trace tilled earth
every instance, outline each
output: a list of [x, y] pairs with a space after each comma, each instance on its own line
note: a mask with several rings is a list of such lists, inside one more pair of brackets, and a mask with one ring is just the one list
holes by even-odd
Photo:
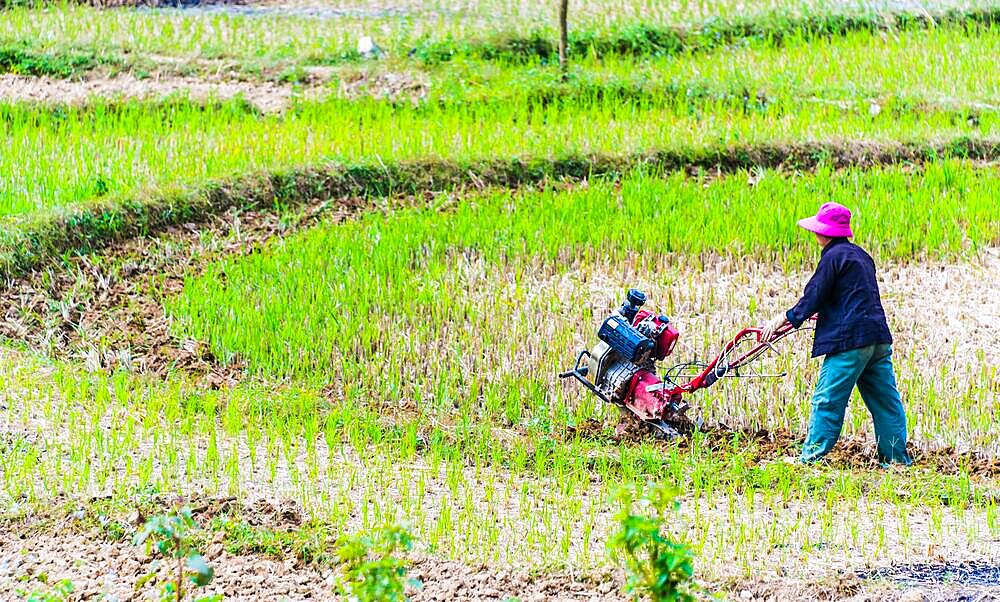
[[210, 387], [233, 383], [242, 374], [239, 365], [221, 365], [200, 341], [180, 340], [171, 334], [169, 321], [160, 299], [181, 290], [186, 276], [197, 274], [202, 267], [217, 257], [253, 253], [265, 240], [309, 226], [321, 217], [335, 221], [350, 215], [361, 201], [346, 200], [336, 204], [319, 204], [287, 221], [270, 212], [228, 212], [205, 224], [178, 226], [155, 238], [139, 238], [123, 243], [104, 255], [75, 257], [70, 263], [35, 272], [0, 291], [0, 305], [5, 313], [0, 324], [0, 336], [27, 343], [30, 347], [53, 355], [83, 360], [90, 369], [125, 367], [137, 371], [164, 375], [172, 369], [190, 373]]
[[[825, 600], [840, 600], [856, 602], [1000, 602], [1000, 585], [978, 586], [968, 586], [938, 581], [914, 587], [893, 583], [866, 581], [857, 574], [848, 574], [821, 584], [786, 581], [764, 581], [744, 583], [730, 589], [730, 599], [775, 602], [786, 600], [816, 601]], [[942, 563], [940, 567], [944, 571], [948, 564]]]
[[[761, 462], [784, 458], [794, 461], [799, 451], [802, 440], [801, 435], [785, 430], [763, 430], [735, 429], [719, 425], [706, 428], [702, 431], [712, 449], [719, 450], [730, 449], [735, 438], [752, 445], [743, 448], [754, 450], [755, 460]], [[916, 467], [927, 467], [944, 474], [957, 474], [962, 471], [974, 476], [990, 478], [1000, 476], [1000, 459], [977, 451], [960, 451], [951, 446], [924, 451], [910, 443], [908, 449]], [[875, 443], [865, 438], [842, 437], [833, 451], [823, 461], [835, 467], [876, 470], [880, 468]], [[617, 443], [631, 443], [656, 440], [657, 436], [638, 422], [624, 415], [619, 425], [612, 433], [606, 432], [603, 424], [597, 421], [583, 423], [566, 435], [588, 438], [608, 437]], [[689, 439], [681, 439], [681, 447], [688, 445]]]
[[[6, 600], [21, 599], [18, 592], [41, 588], [42, 577], [51, 583], [68, 578], [74, 585], [74, 600], [146, 600], [154, 598], [145, 590], [136, 591], [135, 583], [150, 570], [152, 558], [128, 542], [104, 540], [93, 533], [66, 532], [22, 539], [7, 534], [0, 536], [0, 595]], [[408, 576], [421, 584], [407, 588], [413, 602], [506, 601], [536, 602], [547, 601], [584, 601], [607, 602], [625, 600], [622, 575], [615, 573], [585, 579], [560, 572], [535, 575], [522, 570], [473, 566], [433, 557], [414, 557]], [[984, 602], [1000, 600], [998, 583], [970, 585], [944, 580], [929, 580], [915, 584], [903, 581], [897, 583], [865, 582], [852, 574], [810, 583], [794, 580], [751, 581], [705, 585], [707, 590], [738, 600], [817, 602], [828, 600], [926, 602]], [[213, 541], [205, 551], [207, 560], [215, 570], [215, 580], [200, 593], [217, 593], [232, 601], [293, 600], [337, 600], [334, 590], [339, 575], [332, 568], [301, 564], [291, 557], [283, 559], [259, 554], [230, 554], [221, 541]], [[923, 573], [946, 574], [955, 565], [924, 566]]]
[[[21, 599], [26, 593], [66, 579], [74, 584], [73, 600], [152, 600], [151, 586], [136, 587], [141, 577], [150, 572], [154, 559], [143, 548], [131, 545], [126, 536], [113, 537], [81, 518], [87, 513], [82, 509], [65, 516], [36, 516], [11, 522], [0, 535], [0, 597], [5, 600]], [[327, 563], [302, 561], [290, 549], [282, 553], [248, 553], [233, 549], [223, 532], [210, 532], [210, 519], [222, 516], [241, 518], [256, 526], [277, 530], [295, 529], [303, 522], [303, 511], [293, 502], [259, 500], [245, 507], [231, 498], [193, 500], [195, 520], [206, 529], [207, 541], [200, 549], [216, 572], [212, 583], [199, 593], [220, 593], [228, 600], [333, 600], [339, 573]], [[809, 582], [793, 579], [752, 579], [703, 584], [705, 600], [713, 592], [732, 599], [769, 601], [798, 600], [813, 602], [830, 600], [931, 602], [1000, 600], [1000, 566], [985, 561], [940, 562], [887, 566], [868, 571], [844, 572]], [[622, 571], [603, 571], [583, 576], [556, 570], [537, 574], [518, 569], [471, 565], [422, 554], [413, 554], [408, 577], [419, 582], [406, 592], [413, 601], [590, 601], [607, 602], [626, 599]], [[127, 517], [129, 531], [137, 527], [146, 517], [136, 510]], [[167, 578], [166, 567], [156, 572], [158, 578]]]
[[[152, 557], [143, 548], [130, 545], [127, 538], [110, 538], [98, 528], [89, 526], [82, 520], [88, 511], [81, 509], [64, 517], [38, 516], [14, 523], [0, 535], [0, 598], [16, 599], [18, 590], [30, 591], [67, 578], [74, 584], [74, 600], [136, 600], [153, 599], [135, 588], [137, 581], [151, 570]], [[516, 598], [526, 602], [545, 600], [620, 600], [621, 575], [608, 573], [597, 583], [561, 572], [533, 575], [524, 571], [473, 566], [424, 555], [414, 555], [408, 576], [421, 584], [409, 587], [410, 598], [417, 601], [486, 600], [506, 600]], [[293, 553], [267, 554], [231, 552], [222, 532], [213, 533], [201, 551], [215, 570], [215, 578], [203, 592], [224, 594], [226, 600], [333, 600], [339, 574], [326, 563], [304, 562]], [[245, 507], [230, 498], [191, 500], [196, 521], [206, 529], [213, 517], [226, 516], [243, 518], [255, 526], [278, 530], [294, 529], [303, 522], [302, 510], [292, 501], [271, 502], [261, 499]], [[147, 518], [137, 510], [125, 518], [131, 531]], [[164, 568], [157, 575], [167, 577]]]
[[[134, 592], [135, 582], [148, 571], [152, 559], [144, 555], [143, 549], [121, 542], [94, 540], [81, 533], [30, 538], [22, 541], [4, 541], [0, 547], [0, 595], [6, 600], [16, 599], [16, 589], [38, 587], [36, 580], [43, 573], [50, 582], [68, 578], [74, 583], [76, 600], [110, 599], [125, 600], [153, 599]], [[524, 602], [542, 600], [620, 600], [617, 580], [601, 584], [586, 583], [564, 574], [534, 577], [524, 572], [496, 570], [432, 558], [416, 558], [408, 577], [420, 581], [421, 587], [410, 587], [410, 598], [415, 601], [490, 600], [505, 600], [516, 597]], [[331, 569], [299, 564], [292, 558], [283, 560], [261, 555], [230, 555], [218, 541], [209, 547], [206, 558], [216, 571], [214, 581], [203, 592], [224, 594], [226, 600], [335, 600], [334, 589], [338, 575]]]
[[199, 101], [223, 101], [240, 97], [261, 112], [270, 113], [282, 111], [290, 105], [294, 96], [317, 97], [324, 92], [320, 85], [311, 85], [302, 90], [296, 90], [293, 86], [269, 82], [256, 82], [174, 76], [168, 76], [140, 79], [128, 73], [109, 77], [96, 76], [73, 80], [5, 74], [0, 75], [0, 99], [16, 102], [28, 102], [54, 105], [59, 104], [82, 105], [95, 99], [112, 100], [158, 100], [166, 98], [183, 98]]
[[986, 561], [959, 561], [959, 562], [894, 564], [890, 566], [857, 573], [860, 578], [875, 579], [882, 579], [912, 586], [958, 585], [976, 587], [993, 587], [1000, 588], [1000, 564]]

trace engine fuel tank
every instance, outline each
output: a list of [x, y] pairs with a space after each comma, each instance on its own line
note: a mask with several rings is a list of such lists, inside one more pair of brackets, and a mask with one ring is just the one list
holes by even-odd
[[656, 346], [655, 341], [645, 336], [630, 324], [620, 315], [612, 315], [604, 321], [598, 332], [598, 338], [606, 343], [623, 358], [635, 364], [641, 364], [650, 358]]

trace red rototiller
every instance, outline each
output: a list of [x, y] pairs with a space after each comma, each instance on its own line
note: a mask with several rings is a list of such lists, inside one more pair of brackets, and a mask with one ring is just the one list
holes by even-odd
[[592, 349], [580, 351], [573, 369], [559, 374], [560, 378], [573, 377], [602, 400], [628, 410], [661, 436], [672, 438], [690, 430], [696, 425], [685, 415], [690, 405], [682, 399], [685, 395], [712, 385], [722, 378], [746, 378], [779, 377], [786, 374], [762, 374], [752, 371], [740, 371], [759, 358], [768, 350], [775, 351], [773, 344], [796, 330], [788, 322], [775, 332], [770, 341], [762, 341], [762, 327], [745, 328], [729, 341], [715, 358], [706, 363], [694, 361], [674, 365], [661, 376], [657, 374], [656, 363], [670, 356], [680, 335], [667, 316], [655, 314], [641, 308], [646, 302], [646, 295], [638, 289], [630, 289], [624, 304], [601, 324], [597, 334], [599, 341]]

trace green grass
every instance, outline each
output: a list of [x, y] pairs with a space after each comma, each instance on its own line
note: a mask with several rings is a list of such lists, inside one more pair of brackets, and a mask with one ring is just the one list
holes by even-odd
[[[554, 7], [544, 3], [509, 4], [493, 1], [454, 5], [450, 2], [419, 3], [401, 15], [379, 16], [380, 5], [354, 6], [361, 11], [330, 19], [275, 15], [253, 16], [187, 11], [109, 11], [71, 4], [50, 6], [44, 9], [16, 8], [5, 11], [0, 27], [0, 39], [29, 41], [45, 49], [87, 49], [93, 51], [231, 61], [250, 70], [292, 63], [322, 65], [355, 59], [356, 39], [368, 32], [394, 56], [402, 57], [415, 48], [419, 56], [440, 58], [457, 54], [516, 57], [547, 56], [556, 37]], [[789, 0], [756, 2], [751, 6], [738, 2], [636, 2], [625, 0], [610, 6], [595, 1], [572, 6], [571, 29], [579, 51], [658, 52], [714, 46], [744, 37], [779, 43], [789, 37], [834, 35], [854, 29], [876, 30], [888, 21], [883, 14], [826, 0]], [[965, 14], [986, 14], [997, 7], [990, 1], [935, 4], [927, 14], [958, 7], [955, 19], [962, 20]], [[909, 18], [908, 25], [921, 26], [924, 20]]]
[[337, 161], [375, 163], [423, 158], [470, 160], [494, 157], [558, 157], [589, 153], [633, 153], [652, 149], [696, 153], [704, 149], [742, 144], [776, 144], [818, 140], [925, 141], [996, 132], [999, 114], [985, 112], [977, 120], [959, 119], [951, 112], [912, 113], [871, 115], [867, 106], [847, 109], [804, 102], [733, 114], [741, 99], [689, 106], [660, 107], [612, 97], [578, 104], [514, 105], [498, 110], [495, 106], [435, 107], [396, 107], [375, 101], [330, 101], [301, 105], [286, 115], [260, 118], [243, 110], [243, 104], [226, 103], [219, 109], [206, 110], [196, 105], [176, 105], [167, 109], [134, 103], [110, 110], [95, 107], [66, 109], [58, 114], [20, 106], [0, 107], [0, 127], [11, 145], [0, 161], [0, 216], [26, 214], [47, 208], [81, 204], [102, 196], [135, 195], [139, 190], [164, 189], [261, 170], [270, 171]]
[[569, 83], [561, 84], [553, 67], [494, 67], [479, 61], [461, 61], [432, 73], [430, 95], [425, 103], [333, 99], [297, 103], [286, 114], [262, 116], [242, 100], [202, 103], [175, 99], [164, 102], [97, 101], [85, 107], [38, 108], [25, 105], [0, 105], [0, 128], [12, 146], [0, 161], [0, 216], [29, 214], [45, 208], [79, 205], [98, 198], [127, 198], [260, 170], [269, 171], [340, 161], [376, 164], [419, 158], [466, 160], [495, 157], [556, 157], [595, 152], [619, 155], [653, 149], [695, 153], [700, 149], [746, 144], [849, 140], [941, 140], [965, 135], [990, 137], [997, 129], [997, 111], [987, 104], [1000, 100], [1000, 82], [988, 58], [1000, 50], [1000, 36], [994, 28], [974, 27], [966, 31], [949, 28], [882, 38], [858, 34], [809, 45], [789, 45], [779, 50], [762, 43], [724, 51], [717, 61], [704, 55], [665, 57], [640, 62], [584, 60], [575, 65]]
[[[230, 551], [299, 555], [303, 560], [324, 562], [323, 542], [341, 533], [403, 519], [415, 528], [423, 551], [469, 563], [518, 564], [540, 569], [566, 566], [585, 569], [606, 564], [603, 547], [611, 508], [610, 495], [621, 484], [656, 478], [687, 490], [677, 528], [688, 528], [704, 562], [699, 574], [711, 576], [728, 561], [750, 574], [764, 562], [784, 557], [783, 549], [795, 545], [796, 555], [782, 562], [789, 570], [802, 569], [813, 556], [824, 557], [823, 546], [812, 547], [809, 542], [824, 541], [873, 558], [885, 558], [896, 542], [948, 539], [973, 546], [1000, 531], [990, 487], [963, 474], [943, 475], [927, 469], [903, 474], [801, 467], [777, 461], [757, 463], [754, 443], [737, 438], [720, 448], [697, 437], [689, 446], [617, 443], [569, 435], [573, 421], [594, 417], [614, 423], [614, 414], [588, 403], [562, 405], [521, 398], [525, 429], [503, 428], [480, 402], [449, 409], [446, 413], [390, 414], [357, 389], [331, 400], [306, 389], [259, 384], [208, 392], [176, 379], [165, 383], [121, 373], [89, 373], [74, 366], [5, 354], [0, 369], [9, 390], [20, 396], [0, 413], [6, 427], [24, 434], [26, 442], [0, 455], [1, 507], [17, 499], [19, 508], [48, 505], [62, 493], [98, 497], [81, 521], [87, 529], [102, 524], [108, 538], [119, 539], [130, 511], [150, 508], [149, 493], [174, 492], [196, 496], [289, 497], [300, 502], [314, 519], [302, 528], [285, 531], [250, 527], [235, 517], [215, 523]], [[898, 516], [932, 514], [928, 534], [913, 536]], [[850, 529], [878, 512], [887, 518], [871, 530]], [[792, 515], [809, 516], [810, 520], [774, 520]]]
[[992, 57], [1000, 51], [1000, 31], [994, 27], [942, 28], [926, 31], [908, 31], [885, 37], [860, 33], [813, 41], [807, 44], [789, 43], [780, 47], [758, 43], [735, 46], [710, 55], [652, 57], [641, 61], [626, 58], [580, 59], [573, 62], [568, 83], [559, 83], [552, 68], [494, 65], [476, 61], [458, 61], [446, 67], [429, 72], [429, 100], [441, 102], [510, 102], [573, 100], [583, 101], [597, 95], [630, 95], [652, 105], [747, 96], [750, 108], [760, 103], [785, 103], [791, 100], [813, 98], [815, 103], [878, 100], [886, 111], [925, 109], [935, 103], [960, 109], [974, 109], [977, 103], [1000, 105], [1000, 82], [992, 66]]
[[0, 45], [0, 73], [9, 73], [17, 75], [44, 76], [67, 78], [73, 75], [93, 69], [102, 64], [115, 64], [111, 58], [101, 57], [92, 52], [39, 52], [35, 50], [27, 43], [8, 43]]
[[[884, 32], [893, 35], [927, 28], [992, 26], [1000, 19], [1000, 10], [994, 7], [980, 10], [925, 13], [900, 12], [895, 14], [863, 13], [830, 13], [796, 17], [782, 13], [729, 20], [711, 19], [700, 25], [688, 29], [639, 23], [626, 25], [617, 30], [604, 33], [572, 30], [567, 34], [568, 54], [573, 58], [640, 57], [704, 53], [750, 43], [771, 48], [780, 48], [787, 44], [806, 44], [861, 32], [868, 35]], [[408, 55], [428, 64], [439, 64], [461, 56], [508, 63], [549, 63], [558, 61], [557, 37], [550, 31], [539, 31], [528, 35], [502, 34], [483, 40], [456, 40], [426, 41], [411, 49]]]
[[[363, 398], [413, 406], [440, 421], [454, 408], [476, 408], [502, 425], [525, 426], [535, 419], [520, 413], [531, 406], [553, 418], [568, 410], [566, 392], [552, 379], [606, 308], [595, 304], [589, 278], [597, 277], [617, 292], [640, 279], [656, 287], [668, 314], [676, 310], [702, 267], [719, 257], [744, 264], [779, 264], [786, 269], [808, 269], [816, 258], [810, 242], [797, 231], [794, 218], [814, 212], [819, 201], [836, 200], [852, 206], [861, 242], [883, 261], [962, 256], [1000, 242], [1000, 222], [992, 215], [998, 189], [991, 172], [945, 161], [915, 175], [908, 169], [851, 170], [789, 178], [768, 172], [752, 187], [745, 172], [706, 182], [677, 175], [664, 180], [634, 175], [617, 184], [595, 181], [587, 188], [570, 192], [501, 192], [472, 197], [442, 210], [405, 210], [389, 216], [374, 213], [348, 224], [317, 229], [282, 241], [264, 253], [219, 262], [186, 282], [183, 294], [166, 302], [178, 325], [178, 336], [206, 341], [220, 360], [241, 359], [252, 376], [339, 385]], [[752, 427], [762, 422], [803, 429], [808, 395], [771, 388], [766, 418], [752, 403], [720, 406], [728, 424]], [[911, 358], [900, 363], [913, 391], [957, 387], [953, 400], [975, 429], [991, 430], [981, 408], [985, 392], [966, 391], [955, 382], [941, 383], [915, 367]], [[733, 328], [762, 318], [752, 306], [734, 308], [719, 324], [684, 324], [696, 349], [707, 352]], [[932, 407], [915, 411], [927, 440], [954, 440], [956, 434]], [[923, 208], [919, 213], [908, 210], [911, 202]]]

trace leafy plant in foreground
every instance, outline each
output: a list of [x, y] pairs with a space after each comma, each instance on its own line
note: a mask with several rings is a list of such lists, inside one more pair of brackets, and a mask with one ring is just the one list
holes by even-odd
[[[185, 576], [189, 579], [195, 588], [206, 587], [214, 577], [214, 569], [209, 565], [195, 547], [194, 538], [197, 528], [189, 508], [183, 507], [169, 514], [157, 515], [148, 520], [142, 529], [132, 538], [135, 545], [146, 545], [147, 554], [153, 549], [163, 557], [176, 562], [176, 570], [174, 579], [163, 584], [161, 588], [159, 598], [160, 602], [179, 602], [184, 598]], [[160, 564], [158, 560], [153, 563], [149, 573], [138, 580], [136, 590], [155, 578]], [[212, 595], [198, 598], [193, 602], [218, 602], [222, 600], [222, 595]]]
[[18, 595], [24, 597], [26, 602], [68, 602], [74, 590], [74, 584], [68, 579], [62, 579], [42, 589], [35, 589], [28, 593], [18, 590]]
[[[338, 586], [338, 592], [358, 602], [403, 602], [407, 600], [404, 591], [409, 562], [406, 558], [397, 557], [397, 553], [411, 551], [413, 543], [413, 536], [401, 526], [392, 525], [371, 534], [362, 534], [345, 539], [340, 543], [337, 554], [343, 565], [344, 573]], [[409, 583], [416, 586], [420, 585], [419, 581], [410, 579]]]
[[[686, 544], [671, 540], [663, 534], [668, 513], [678, 510], [677, 492], [663, 485], [651, 483], [644, 488], [624, 487], [617, 496], [621, 506], [617, 519], [622, 527], [608, 542], [609, 552], [615, 560], [624, 559], [628, 576], [626, 588], [637, 600], [645, 596], [654, 602], [686, 602], [695, 600], [692, 592], [696, 587], [693, 580], [693, 552]], [[637, 512], [637, 502], [653, 511], [650, 515]]]

